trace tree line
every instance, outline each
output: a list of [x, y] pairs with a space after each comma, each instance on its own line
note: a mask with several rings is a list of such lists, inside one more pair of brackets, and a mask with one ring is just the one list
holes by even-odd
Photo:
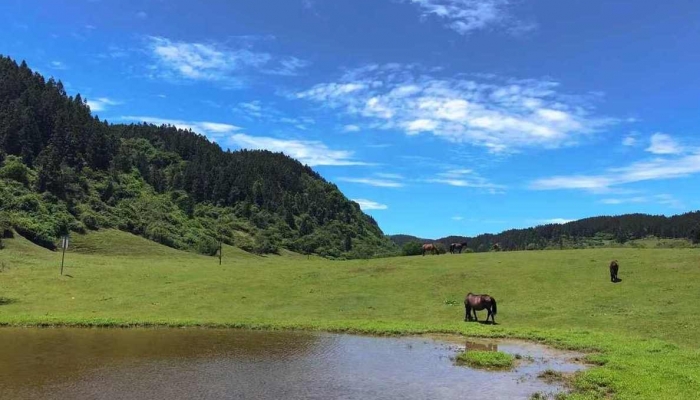
[[586, 241], [593, 239], [603, 242], [615, 242], [623, 245], [627, 241], [646, 238], [651, 236], [668, 239], [686, 239], [695, 244], [700, 244], [700, 212], [691, 212], [668, 217], [663, 215], [631, 214], [616, 216], [602, 216], [583, 219], [563, 224], [549, 224], [523, 229], [512, 229], [496, 234], [484, 234], [473, 237], [451, 236], [435, 240], [424, 239], [406, 235], [395, 235], [390, 237], [398, 246], [405, 247], [404, 253], [409, 252], [415, 253], [416, 245], [410, 243], [428, 243], [436, 242], [448, 247], [452, 243], [467, 242], [467, 248], [474, 252], [492, 251], [496, 248], [503, 251], [530, 250], [553, 248], [573, 248], [586, 246]]

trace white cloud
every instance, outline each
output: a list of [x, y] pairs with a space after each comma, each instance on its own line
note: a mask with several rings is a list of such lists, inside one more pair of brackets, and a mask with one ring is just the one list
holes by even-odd
[[565, 224], [573, 221], [575, 221], [571, 219], [557, 218], [551, 218], [553, 219], [548, 219], [542, 220], [539, 222], [546, 224]]
[[370, 65], [347, 72], [336, 82], [318, 84], [291, 97], [316, 102], [325, 107], [340, 110], [353, 117], [366, 119], [370, 128], [382, 130], [401, 130], [410, 135], [429, 133], [451, 142], [464, 143], [485, 147], [494, 153], [516, 151], [521, 148], [532, 147], [554, 148], [574, 144], [582, 138], [618, 121], [614, 119], [596, 116], [584, 97], [558, 93], [559, 84], [551, 81], [520, 80], [481, 76], [470, 80], [462, 76], [444, 78], [433, 76], [434, 72], [415, 66], [389, 64], [385, 65]]
[[349, 124], [344, 126], [343, 129], [344, 132], [356, 132], [360, 131], [360, 127], [356, 125]]
[[135, 14], [135, 16], [139, 19], [145, 19], [149, 16], [148, 15], [147, 13], [143, 11], [140, 11]]
[[143, 122], [156, 125], [170, 125], [185, 130], [191, 130], [198, 133], [203, 134], [209, 137], [220, 137], [226, 134], [240, 130], [241, 128], [237, 126], [229, 124], [205, 121], [187, 121], [144, 116], [122, 116], [120, 120]]
[[299, 75], [300, 71], [312, 64], [309, 61], [303, 60], [296, 57], [287, 57], [279, 60], [278, 66], [274, 67], [270, 69], [266, 69], [265, 72], [273, 75], [288, 76], [295, 76]]
[[484, 189], [492, 194], [499, 194], [503, 193], [506, 187], [502, 185], [495, 184], [482, 177], [470, 169], [452, 169], [436, 174], [435, 178], [425, 180], [430, 183], [435, 183], [444, 184], [457, 187], [466, 187]]
[[623, 146], [632, 147], [636, 145], [637, 144], [637, 140], [636, 135], [632, 134], [630, 134], [624, 137], [622, 142]]
[[361, 184], [377, 187], [390, 188], [399, 188], [405, 186], [403, 182], [393, 179], [387, 178], [383, 178], [380, 176], [375, 177], [363, 177], [359, 178], [345, 177], [338, 178], [339, 181]]
[[685, 177], [695, 174], [700, 173], [700, 150], [698, 152], [674, 158], [657, 158], [645, 161], [636, 162], [624, 167], [612, 168], [599, 175], [583, 175], [557, 176], [536, 180], [530, 184], [531, 189], [542, 190], [577, 189], [601, 193], [609, 192], [613, 186], [646, 181], [671, 179]]
[[668, 194], [658, 194], [660, 195], [646, 196], [640, 196], [620, 198], [608, 198], [601, 200], [601, 203], [609, 205], [635, 204], [648, 203], [655, 203], [668, 206], [672, 208], [684, 208], [683, 203], [672, 195]]
[[384, 210], [388, 209], [388, 206], [377, 202], [365, 199], [352, 199], [352, 200], [360, 205], [361, 209], [365, 211], [370, 210]]
[[339, 166], [368, 165], [368, 163], [357, 161], [353, 158], [354, 154], [352, 151], [336, 150], [331, 150], [324, 144], [318, 141], [296, 140], [288, 140], [269, 137], [253, 136], [240, 133], [232, 135], [229, 139], [230, 143], [241, 148], [250, 149], [269, 150], [275, 152], [282, 152], [310, 166]]
[[522, 33], [533, 29], [537, 26], [533, 23], [527, 23], [514, 18], [510, 11], [513, 0], [406, 0], [416, 5], [421, 9], [423, 18], [433, 17], [441, 19], [447, 27], [463, 35], [476, 31], [499, 27], [503, 28], [513, 33]]
[[665, 155], [668, 154], [678, 154], [683, 152], [683, 148], [669, 135], [661, 133], [655, 133], [651, 138], [650, 146], [645, 151], [655, 154]]
[[455, 221], [462, 221], [464, 218], [461, 216], [453, 216], [451, 219]]
[[50, 64], [51, 68], [58, 70], [65, 70], [69, 68], [63, 63], [64, 62], [59, 61], [52, 61]]
[[90, 108], [92, 112], [102, 111], [106, 110], [108, 107], [122, 104], [121, 102], [115, 101], [110, 99], [106, 97], [102, 97], [92, 100], [88, 100], [87, 103]]
[[277, 58], [266, 52], [254, 51], [247, 46], [243, 46], [233, 49], [220, 44], [176, 41], [161, 37], [152, 37], [147, 37], [147, 47], [156, 62], [151, 68], [154, 76], [171, 79], [210, 81], [226, 82], [232, 85], [241, 85], [244, 73], [263, 73], [281, 75], [296, 75], [299, 70], [308, 66], [308, 62], [295, 57]]

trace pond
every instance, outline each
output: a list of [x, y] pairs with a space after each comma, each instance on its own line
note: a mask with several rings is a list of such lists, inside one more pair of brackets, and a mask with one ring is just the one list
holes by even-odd
[[[453, 337], [412, 337], [392, 338], [308, 332], [290, 332], [201, 329], [140, 329], [0, 328], [0, 397], [11, 399], [331, 399], [526, 399], [536, 392], [553, 393], [562, 388], [537, 378], [538, 373], [548, 369], [564, 372], [578, 371], [582, 366], [572, 361], [576, 354], [555, 351], [532, 344], [516, 342], [471, 342]], [[483, 371], [455, 365], [454, 357], [466, 347], [482, 350], [498, 350], [526, 357], [515, 370], [506, 372]]]

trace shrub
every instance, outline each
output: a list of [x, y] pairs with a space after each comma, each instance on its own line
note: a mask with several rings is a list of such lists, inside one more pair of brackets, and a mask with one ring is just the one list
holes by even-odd
[[148, 225], [145, 230], [145, 236], [149, 239], [165, 245], [171, 247], [175, 247], [175, 241], [174, 237], [168, 228], [164, 223], [160, 222], [155, 222]]
[[87, 212], [82, 215], [81, 218], [82, 223], [84, 224], [86, 228], [93, 230], [97, 230], [100, 226], [99, 221], [98, 223], [98, 218], [95, 214], [91, 212]]
[[254, 252], [258, 254], [275, 254], [279, 252], [278, 246], [271, 241], [266, 235], [260, 235], [256, 237], [254, 245]]
[[199, 253], [211, 256], [216, 255], [219, 249], [219, 243], [214, 239], [208, 236], [202, 236], [197, 243], [196, 249]]
[[31, 219], [24, 217], [16, 218], [13, 225], [17, 233], [34, 243], [43, 247], [53, 250], [57, 247], [55, 243], [58, 237], [55, 227], [51, 224], [47, 222], [41, 224]]
[[8, 156], [4, 166], [0, 170], [0, 178], [10, 179], [23, 184], [23, 185], [28, 186], [33, 179], [32, 171], [25, 165], [24, 165], [19, 157], [14, 156], [10, 155], [12, 156]]
[[416, 241], [412, 241], [407, 243], [402, 247], [402, 255], [407, 256], [413, 256], [422, 254], [422, 244]]

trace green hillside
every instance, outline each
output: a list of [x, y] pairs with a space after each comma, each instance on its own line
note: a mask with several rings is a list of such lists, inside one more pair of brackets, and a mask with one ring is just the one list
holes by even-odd
[[49, 80], [8, 58], [0, 57], [0, 222], [37, 244], [52, 250], [61, 235], [69, 231], [80, 233], [105, 228], [117, 228], [174, 248], [191, 250], [210, 255], [217, 253], [219, 240], [257, 254], [276, 253], [282, 249], [334, 258], [367, 258], [396, 251], [373, 219], [361, 211], [358, 204], [348, 200], [337, 188], [308, 167], [284, 155], [263, 151], [225, 151], [202, 135], [168, 126], [110, 124], [92, 115], [82, 96], [68, 97], [60, 81]]

